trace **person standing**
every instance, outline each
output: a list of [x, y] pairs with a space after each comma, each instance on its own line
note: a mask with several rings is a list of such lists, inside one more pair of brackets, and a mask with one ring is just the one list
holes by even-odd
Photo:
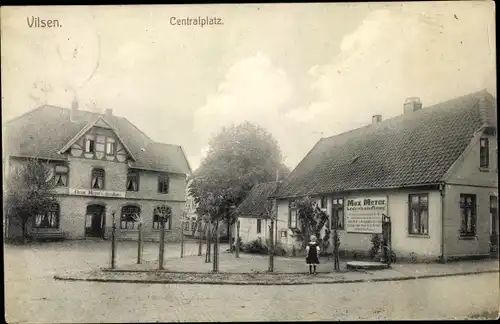
[[318, 264], [319, 266], [319, 257], [320, 249], [316, 236], [312, 235], [310, 238], [310, 241], [306, 247], [306, 262], [309, 266], [310, 275], [311, 274], [316, 274], [316, 268]]

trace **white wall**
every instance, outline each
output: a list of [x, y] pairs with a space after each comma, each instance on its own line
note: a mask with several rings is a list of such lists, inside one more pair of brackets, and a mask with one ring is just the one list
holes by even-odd
[[[441, 253], [441, 199], [439, 191], [426, 191], [406, 189], [402, 190], [390, 190], [361, 193], [360, 192], [341, 195], [346, 199], [351, 198], [388, 196], [388, 216], [392, 218], [392, 247], [397, 255], [403, 256], [413, 252], [419, 256], [430, 258], [437, 258]], [[408, 201], [408, 194], [428, 193], [429, 197], [429, 235], [424, 236], [408, 235], [409, 208]], [[352, 233], [348, 233], [344, 230], [339, 230], [339, 236], [341, 244], [339, 249], [349, 251], [359, 251], [368, 252], [371, 246], [371, 234]], [[285, 244], [290, 248], [294, 245], [298, 247], [299, 245], [292, 233], [288, 228], [288, 201], [281, 199], [278, 203], [278, 240]], [[331, 218], [331, 208], [333, 195], [328, 197], [327, 213]], [[280, 238], [280, 231], [284, 229], [287, 233], [287, 239]], [[331, 241], [330, 251], [333, 245]]]
[[265, 243], [269, 236], [269, 231], [268, 227], [271, 222], [266, 219], [261, 219], [261, 233], [257, 233], [257, 218], [248, 218], [239, 216], [240, 226], [240, 236], [242, 240], [242, 243], [247, 243], [256, 239], [261, 238], [263, 243]]

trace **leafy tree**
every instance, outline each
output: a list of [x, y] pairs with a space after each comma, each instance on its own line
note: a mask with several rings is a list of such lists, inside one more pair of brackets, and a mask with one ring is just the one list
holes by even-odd
[[32, 220], [35, 215], [44, 214], [49, 211], [50, 205], [57, 202], [54, 193], [55, 183], [52, 174], [52, 169], [49, 164], [38, 159], [25, 159], [22, 164], [13, 168], [7, 178], [4, 188], [4, 209], [5, 215], [10, 222], [19, 222], [21, 226], [23, 242], [28, 238], [27, 227], [28, 222]]
[[189, 191], [197, 204], [197, 211], [199, 215], [209, 215], [212, 221], [224, 219], [230, 223], [234, 221], [230, 211], [232, 206], [237, 206], [256, 183], [275, 181], [276, 171], [280, 169], [280, 177], [284, 178], [289, 174], [289, 170], [283, 163], [283, 157], [276, 140], [264, 129], [248, 122], [235, 126], [223, 127], [220, 133], [216, 134], [210, 141], [208, 154], [191, 178], [192, 180]]
[[[316, 201], [310, 197], [306, 196], [297, 200], [293, 203], [297, 209], [298, 227], [295, 231], [298, 239], [301, 243], [304, 249], [309, 241], [311, 235], [316, 235], [321, 251], [326, 252], [329, 245], [330, 233], [328, 226], [328, 220], [329, 218], [327, 214], [319, 208]], [[320, 236], [323, 229], [324, 231], [324, 236]]]

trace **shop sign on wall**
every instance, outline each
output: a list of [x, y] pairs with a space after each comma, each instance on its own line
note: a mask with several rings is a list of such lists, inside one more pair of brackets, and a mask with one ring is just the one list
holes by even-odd
[[346, 232], [355, 233], [369, 233], [378, 234], [382, 233], [382, 216], [383, 214], [387, 215], [387, 197], [383, 196], [384, 197], [367, 197], [346, 199], [346, 217], [345, 228]]

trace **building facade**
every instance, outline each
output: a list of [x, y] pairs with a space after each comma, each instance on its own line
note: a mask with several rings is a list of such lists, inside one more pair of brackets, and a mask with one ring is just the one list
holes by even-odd
[[391, 221], [391, 246], [398, 257], [417, 257], [421, 259], [442, 260], [458, 257], [488, 255], [494, 248], [498, 249], [498, 186], [496, 120], [496, 99], [484, 90], [425, 108], [414, 97], [404, 104], [404, 115], [383, 121], [378, 114], [371, 125], [329, 138], [321, 139], [273, 195], [278, 201], [278, 240], [288, 247], [299, 246], [293, 230], [300, 221], [293, 203], [295, 199], [305, 196], [315, 197], [318, 203], [329, 215], [329, 229], [337, 228], [340, 239], [340, 249], [346, 252], [367, 253], [370, 248], [372, 235], [382, 233], [382, 216], [389, 216]]
[[[6, 174], [22, 165], [27, 158], [37, 158], [46, 162], [56, 186], [55, 190], [57, 202], [47, 214], [33, 216], [33, 221], [28, 224], [29, 230], [35, 237], [37, 233], [60, 232], [70, 239], [93, 238], [110, 238], [114, 215], [118, 239], [137, 239], [140, 215], [145, 240], [158, 240], [160, 226], [159, 207], [166, 205], [170, 208], [172, 216], [166, 224], [166, 240], [179, 241], [181, 233], [181, 217], [185, 204], [186, 177], [191, 171], [183, 150], [180, 146], [154, 142], [125, 118], [114, 116], [110, 110], [100, 114], [79, 110], [77, 104], [73, 102], [73, 107], [69, 109], [50, 106], [42, 106], [7, 123], [4, 128], [6, 148]], [[20, 233], [19, 224], [9, 221], [6, 235], [13, 238]]]

